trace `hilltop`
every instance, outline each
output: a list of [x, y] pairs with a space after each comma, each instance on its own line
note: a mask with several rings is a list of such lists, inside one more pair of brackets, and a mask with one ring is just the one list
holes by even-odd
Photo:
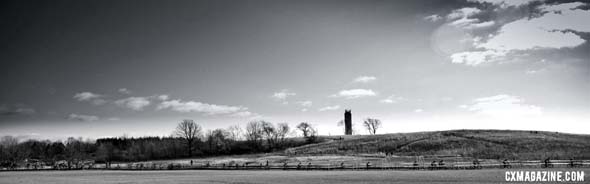
[[450, 130], [444, 131], [366, 135], [334, 136], [320, 136], [321, 143], [305, 145], [286, 149], [285, 153], [289, 155], [327, 155], [376, 154], [402, 156], [455, 156], [488, 159], [542, 159], [550, 157], [552, 159], [590, 159], [590, 135], [571, 134], [555, 132], [535, 131], [495, 130]]

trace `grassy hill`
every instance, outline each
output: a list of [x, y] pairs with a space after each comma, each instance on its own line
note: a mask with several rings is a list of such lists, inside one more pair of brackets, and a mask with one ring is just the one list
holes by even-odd
[[584, 135], [537, 131], [490, 130], [452, 130], [446, 131], [368, 135], [336, 136], [322, 136], [323, 142], [286, 149], [285, 153], [290, 155], [351, 154], [391, 154], [401, 156], [456, 156], [486, 159], [544, 159], [548, 157], [552, 159], [590, 159], [590, 135]]

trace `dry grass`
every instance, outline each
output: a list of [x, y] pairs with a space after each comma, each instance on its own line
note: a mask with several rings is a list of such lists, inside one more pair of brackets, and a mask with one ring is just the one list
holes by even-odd
[[523, 160], [551, 158], [556, 159], [567, 159], [571, 158], [582, 159], [590, 159], [590, 135], [581, 135], [552, 132], [530, 131], [488, 130], [454, 130], [450, 131], [423, 132], [413, 133], [354, 136], [342, 136], [343, 140], [338, 140], [341, 136], [323, 137], [329, 141], [289, 149], [285, 152], [291, 155], [311, 155], [316, 154], [320, 155], [329, 154], [347, 155], [364, 153], [378, 156], [387, 153], [402, 156], [422, 156], [426, 155], [470, 157], [492, 159], [518, 159]]

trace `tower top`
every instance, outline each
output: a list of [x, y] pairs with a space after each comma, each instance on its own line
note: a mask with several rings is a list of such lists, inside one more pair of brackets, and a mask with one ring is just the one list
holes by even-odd
[[351, 109], [345, 109], [345, 112], [351, 112]]

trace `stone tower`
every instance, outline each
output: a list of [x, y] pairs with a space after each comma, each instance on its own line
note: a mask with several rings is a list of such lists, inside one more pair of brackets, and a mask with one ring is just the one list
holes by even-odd
[[351, 110], [345, 110], [344, 117], [345, 131], [345, 135], [352, 135], [352, 117]]

